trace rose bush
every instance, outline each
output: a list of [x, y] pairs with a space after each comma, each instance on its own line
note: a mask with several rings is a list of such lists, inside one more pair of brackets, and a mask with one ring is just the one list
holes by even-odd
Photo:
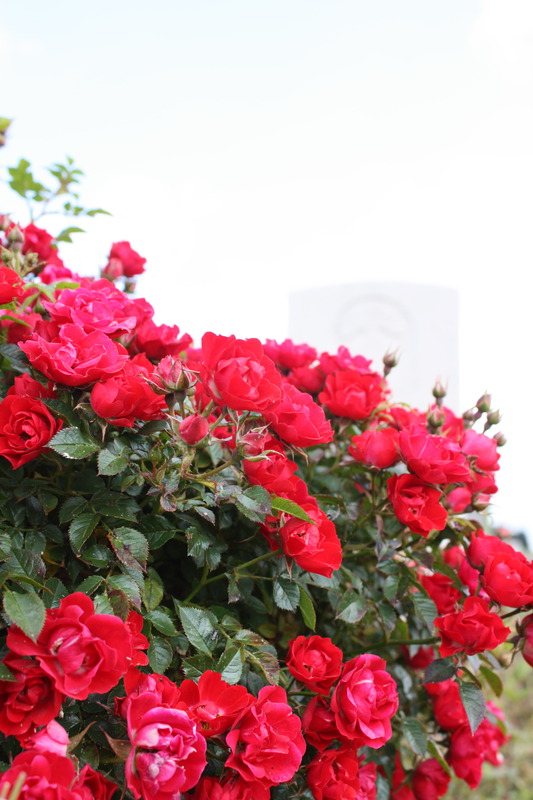
[[125, 241], [113, 244], [97, 278], [78, 276], [62, 260], [72, 228], [54, 235], [43, 228], [39, 208], [60, 202], [64, 215], [93, 214], [70, 195], [79, 173], [70, 161], [51, 170], [62, 191], [37, 180], [24, 160], [9, 171], [10, 186], [27, 200], [34, 216], [28, 226], [1, 215], [0, 332], [0, 580], [3, 608], [0, 663], [0, 797], [40, 800], [115, 800], [124, 792], [138, 800], [288, 800], [292, 797], [340, 800], [434, 800], [449, 791], [450, 774], [477, 787], [485, 760], [498, 765], [506, 735], [500, 711], [489, 698], [500, 691], [502, 670], [519, 651], [532, 664], [533, 568], [530, 560], [492, 532], [483, 511], [495, 490], [501, 434], [489, 434], [499, 418], [486, 395], [462, 417], [445, 407], [440, 384], [426, 409], [411, 409], [392, 400], [386, 377], [396, 359], [387, 355], [382, 372], [343, 346], [335, 353], [319, 353], [312, 345], [205, 333], [198, 348], [177, 325], [156, 325], [152, 305], [131, 295], [146, 261]]

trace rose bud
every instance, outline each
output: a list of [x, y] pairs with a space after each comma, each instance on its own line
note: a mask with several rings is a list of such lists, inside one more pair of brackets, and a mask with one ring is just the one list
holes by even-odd
[[486, 413], [490, 411], [491, 403], [491, 395], [485, 392], [478, 400], [476, 405], [478, 410], [482, 413]]
[[209, 431], [209, 424], [206, 418], [199, 414], [195, 414], [184, 418], [180, 423], [178, 428], [180, 436], [186, 444], [193, 446], [197, 445], [201, 440], [205, 438]]

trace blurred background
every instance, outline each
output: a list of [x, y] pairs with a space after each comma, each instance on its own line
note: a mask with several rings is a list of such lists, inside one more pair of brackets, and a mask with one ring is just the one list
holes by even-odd
[[[473, 405], [485, 390], [491, 392], [509, 442], [503, 450], [494, 520], [514, 530], [533, 531], [530, 494], [533, 441], [531, 414], [533, 153], [533, 4], [528, 0], [449, 0], [443, 4], [418, 0], [268, 0], [154, 0], [150, 5], [132, 0], [99, 0], [77, 5], [65, 0], [5, 2], [0, 20], [1, 115], [14, 118], [7, 145], [0, 153], [2, 175], [23, 156], [41, 167], [70, 154], [86, 173], [80, 195], [85, 206], [103, 206], [114, 214], [81, 223], [90, 232], [61, 247], [63, 261], [76, 272], [97, 274], [113, 241], [126, 240], [149, 261], [138, 290], [155, 306], [158, 322], [175, 323], [199, 340], [203, 331], [283, 339], [302, 316], [308, 343], [320, 347], [338, 320], [337, 333], [351, 337], [359, 319], [366, 318], [365, 338], [404, 352], [396, 375], [410, 385], [409, 370], [426, 367], [425, 401], [397, 392], [397, 399], [428, 404], [434, 379], [446, 381], [457, 413]], [[399, 308], [401, 313], [370, 337], [375, 305]], [[26, 218], [2, 182], [0, 209]], [[401, 328], [404, 310], [414, 326], [424, 320], [414, 339]], [[339, 318], [336, 304], [348, 293], [354, 302]], [[64, 223], [51, 216], [42, 223], [54, 234]], [[323, 307], [308, 300], [318, 288]], [[425, 347], [413, 356], [412, 341]], [[361, 293], [366, 304], [359, 315]]]

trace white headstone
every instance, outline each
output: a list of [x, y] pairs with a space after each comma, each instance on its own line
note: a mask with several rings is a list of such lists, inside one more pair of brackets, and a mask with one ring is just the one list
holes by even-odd
[[353, 354], [360, 354], [373, 359], [373, 366], [381, 372], [383, 355], [388, 351], [399, 350], [399, 365], [388, 375], [394, 399], [424, 410], [433, 401], [432, 390], [437, 378], [449, 389], [444, 403], [458, 413], [459, 383], [459, 295], [455, 289], [415, 284], [361, 283], [300, 290], [290, 295], [289, 335], [296, 343], [305, 342], [321, 351], [334, 352], [341, 345], [348, 347]]

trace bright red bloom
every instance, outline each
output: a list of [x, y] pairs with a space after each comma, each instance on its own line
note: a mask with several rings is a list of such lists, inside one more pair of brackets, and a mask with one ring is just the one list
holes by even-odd
[[191, 446], [194, 446], [203, 440], [209, 432], [209, 422], [205, 417], [199, 414], [186, 416], [179, 424], [179, 434], [185, 443]]
[[528, 664], [533, 667], [533, 614], [528, 614], [521, 622], [520, 628], [524, 638], [522, 654]]
[[44, 300], [43, 305], [47, 310], [54, 321], [60, 325], [71, 323], [79, 326], [87, 333], [98, 331], [114, 338], [131, 331], [135, 328], [137, 321], [132, 311], [131, 301], [107, 280], [103, 279], [93, 282], [89, 288], [81, 287], [74, 289], [62, 289], [54, 302]]
[[286, 339], [281, 343], [276, 342], [275, 340], [267, 339], [263, 346], [265, 354], [280, 368], [286, 370], [291, 370], [308, 367], [317, 357], [317, 351], [313, 348], [306, 344], [297, 345], [290, 339]]
[[321, 751], [327, 748], [335, 739], [339, 738], [339, 734], [335, 722], [335, 716], [330, 707], [330, 702], [319, 694], [310, 700], [302, 717], [302, 727], [305, 738], [312, 746]]
[[0, 265], [0, 306], [11, 302], [16, 298], [20, 297], [24, 294], [23, 281], [19, 274], [4, 265]]
[[420, 582], [427, 593], [436, 605], [438, 613], [442, 615], [454, 612], [458, 603], [460, 603], [464, 596], [453, 584], [452, 580], [446, 575], [439, 573], [435, 573], [431, 575], [424, 575], [420, 577]]
[[340, 676], [342, 669], [343, 654], [341, 649], [334, 645], [330, 638], [317, 635], [307, 637], [299, 636], [289, 642], [286, 664], [291, 674], [297, 680], [312, 691], [323, 694], [327, 694], [332, 686]]
[[202, 777], [196, 787], [194, 793], [189, 800], [270, 800], [270, 789], [258, 781], [254, 782], [244, 781], [240, 775], [233, 774], [221, 781], [219, 778], [211, 777]]
[[504, 624], [499, 616], [489, 611], [487, 602], [482, 598], [475, 596], [470, 596], [465, 599], [462, 610], [436, 618], [434, 624], [438, 628], [441, 639], [439, 651], [442, 658], [463, 651], [469, 655], [493, 649], [506, 640], [511, 632]]
[[376, 800], [377, 794], [377, 785], [376, 781], [377, 777], [377, 770], [376, 763], [371, 762], [360, 765], [359, 774], [360, 789], [356, 796], [356, 800]]
[[149, 421], [162, 418], [167, 405], [165, 397], [153, 391], [146, 379], [153, 377], [153, 367], [145, 356], [139, 355], [125, 363], [121, 372], [106, 380], [96, 383], [91, 392], [91, 405], [98, 416], [109, 421], [113, 426], [132, 428], [137, 420]]
[[309, 523], [292, 516], [280, 529], [279, 534], [283, 551], [285, 555], [291, 558], [303, 569], [309, 572], [331, 577], [333, 571], [339, 568], [342, 562], [342, 547], [337, 535], [334, 523], [329, 520], [326, 515], [318, 506], [315, 501], [311, 502], [311, 497], [309, 502], [302, 503], [302, 508], [314, 522]]
[[235, 410], [248, 410], [261, 412], [281, 400], [282, 396], [281, 377], [274, 364], [264, 353], [262, 346], [258, 339], [239, 340], [234, 336], [219, 336], [209, 332], [202, 337], [202, 349], [203, 361], [200, 366], [202, 383], [211, 397], [221, 405], [225, 405]]
[[22, 251], [24, 255], [31, 253], [36, 253], [40, 261], [59, 265], [63, 264], [58, 255], [57, 250], [53, 245], [53, 236], [44, 229], [39, 228], [31, 223], [21, 230], [24, 236], [24, 241], [22, 245]]
[[168, 356], [179, 357], [189, 346], [192, 342], [191, 336], [187, 333], [180, 335], [180, 330], [178, 326], [158, 325], [151, 319], [146, 319], [137, 326], [132, 342], [128, 345], [131, 353], [142, 353], [155, 362]]
[[73, 784], [72, 789], [81, 796], [82, 800], [110, 800], [113, 795], [118, 788], [116, 784], [95, 770], [88, 764], [82, 768], [77, 779]]
[[448, 731], [452, 731], [468, 723], [466, 713], [460, 695], [458, 684], [453, 680], [448, 680], [436, 685], [440, 687], [440, 691], [434, 696], [433, 705], [435, 719], [440, 727]]
[[498, 751], [501, 746], [508, 740], [499, 727], [485, 718], [473, 736], [468, 724], [458, 729], [452, 734], [448, 758], [450, 764], [457, 776], [466, 782], [472, 788], [476, 788], [481, 781], [483, 761], [487, 760], [496, 765], [502, 763], [502, 758]]
[[412, 787], [416, 800], [437, 800], [446, 794], [451, 778], [435, 757], [422, 762], [416, 768], [412, 777]]
[[263, 442], [262, 451], [272, 451], [266, 453], [264, 459], [253, 461], [245, 459], [243, 463], [244, 471], [251, 485], [260, 485], [273, 494], [291, 499], [298, 503], [305, 502], [309, 495], [307, 487], [303, 480], [294, 474], [298, 469], [297, 464], [286, 456], [283, 445], [269, 434]]
[[476, 469], [486, 471], [493, 472], [499, 469], [498, 461], [500, 457], [496, 440], [481, 433], [478, 433], [472, 429], [467, 429], [462, 436], [461, 445], [461, 449], [464, 454], [472, 458]]
[[7, 667], [15, 678], [15, 681], [0, 681], [0, 731], [7, 736], [23, 736], [40, 726], [45, 725], [57, 716], [61, 707], [64, 697], [63, 693], [56, 690], [53, 679], [43, 671], [36, 659], [21, 657], [14, 653], [8, 653], [2, 663]]
[[319, 395], [319, 399], [334, 415], [359, 420], [368, 418], [385, 399], [387, 394], [386, 385], [382, 376], [373, 372], [362, 372], [356, 369], [342, 369], [331, 374], [327, 377], [324, 389]]
[[379, 748], [389, 740], [392, 734], [390, 719], [394, 716], [398, 707], [398, 695], [395, 681], [386, 670], [386, 662], [374, 654], [363, 654], [347, 662], [340, 679], [332, 695], [331, 707], [335, 714], [337, 727], [342, 737], [353, 741], [354, 746], [367, 746], [373, 749]]
[[59, 383], [70, 386], [84, 386], [111, 377], [120, 371], [129, 357], [124, 348], [110, 339], [107, 335], [97, 331], [87, 334], [75, 324], [65, 324], [57, 335], [49, 341], [34, 333], [32, 338], [19, 344], [33, 366], [48, 378]]
[[470, 594], [477, 594], [478, 592], [480, 575], [478, 571], [470, 565], [466, 557], [463, 547], [456, 545], [451, 547], [446, 548], [442, 554], [444, 562], [455, 569], [461, 582], [469, 589]]
[[175, 707], [185, 709], [196, 723], [199, 731], [207, 738], [219, 735], [227, 730], [244, 710], [250, 706], [254, 699], [243, 686], [232, 686], [225, 681], [218, 672], [207, 670], [202, 675], [197, 683], [188, 679], [184, 680], [179, 687], [179, 700]]
[[145, 270], [146, 259], [142, 257], [135, 251], [131, 247], [129, 242], [124, 241], [113, 243], [108, 258], [108, 263], [104, 269], [103, 274], [111, 273], [113, 277], [118, 277], [123, 276], [129, 278], [142, 274]]
[[387, 482], [387, 494], [398, 520], [408, 527], [412, 532], [417, 533], [425, 537], [433, 530], [443, 530], [446, 526], [448, 514], [446, 510], [439, 501], [442, 497], [441, 492], [432, 488], [415, 476], [408, 474], [390, 476]]
[[35, 657], [43, 670], [53, 679], [56, 689], [68, 696], [80, 700], [86, 699], [90, 693], [105, 693], [115, 686], [131, 664], [132, 654], [131, 637], [124, 623], [117, 617], [105, 614], [95, 614], [93, 601], [86, 595], [79, 592], [62, 599], [58, 608], [47, 610], [45, 624], [35, 643], [16, 626], [9, 627], [7, 638], [7, 647], [18, 655]]
[[132, 648], [132, 667], [141, 666], [146, 666], [149, 662], [147, 654], [143, 651], [147, 650], [149, 646], [149, 642], [146, 636], [142, 634], [142, 629], [144, 621], [142, 615], [131, 609], [125, 622], [126, 627], [131, 636]]
[[306, 747], [301, 731], [301, 722], [288, 705], [286, 693], [281, 687], [268, 686], [261, 689], [255, 702], [241, 714], [226, 737], [226, 742], [232, 751], [226, 762], [227, 767], [236, 770], [247, 782], [259, 781], [265, 786], [271, 786], [290, 781], [300, 766]]
[[397, 463], [399, 459], [398, 444], [398, 431], [393, 428], [383, 428], [375, 430], [368, 430], [360, 435], [354, 436], [351, 438], [352, 445], [348, 447], [348, 451], [354, 460], [369, 466], [385, 469]]
[[430, 434], [421, 426], [415, 425], [399, 432], [399, 445], [400, 451], [410, 471], [426, 482], [431, 483], [446, 484], [464, 481], [468, 481], [470, 477], [470, 468], [466, 458], [461, 451], [459, 446], [445, 437]]
[[56, 720], [52, 720], [39, 730], [21, 738], [19, 736], [19, 741], [24, 749], [32, 749], [41, 752], [55, 753], [59, 755], [66, 755], [70, 741], [67, 731]]
[[34, 459], [44, 451], [50, 440], [62, 427], [62, 421], [54, 417], [45, 404], [35, 397], [11, 395], [7, 395], [0, 403], [0, 454], [9, 461], [14, 470]]
[[395, 764], [395, 768], [392, 776], [391, 795], [391, 800], [416, 800], [414, 793], [410, 786], [406, 781], [406, 774], [404, 770], [398, 753], [396, 753]]
[[[16, 756], [10, 768], [0, 776], [0, 791], [4, 796], [5, 783], [12, 787], [21, 773], [25, 774], [24, 782], [18, 797], [22, 800], [85, 800], [82, 794], [78, 793], [73, 785], [76, 774], [74, 764], [70, 758], [52, 753], [43, 753], [33, 750], [27, 750]], [[9, 787], [5, 794], [9, 793]]]
[[125, 768], [127, 786], [136, 799], [149, 797], [155, 800], [174, 800], [180, 793], [192, 788], [196, 785], [206, 765], [206, 740], [197, 730], [196, 724], [184, 710], [161, 706], [158, 694], [144, 693], [131, 699], [127, 713], [128, 733], [132, 746]]
[[326, 750], [316, 755], [309, 764], [307, 768], [307, 781], [315, 800], [358, 800], [361, 785], [359, 778], [359, 760], [355, 750], [346, 747], [336, 750]]
[[333, 438], [333, 430], [322, 409], [313, 399], [311, 395], [300, 391], [289, 383], [284, 383], [283, 388], [283, 396], [279, 402], [263, 412], [264, 418], [279, 437], [289, 444], [298, 447], [308, 447], [319, 444], [331, 442]]

